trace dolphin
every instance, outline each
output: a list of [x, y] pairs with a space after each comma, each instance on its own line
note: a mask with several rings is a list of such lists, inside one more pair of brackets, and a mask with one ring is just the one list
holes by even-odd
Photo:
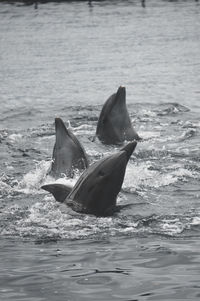
[[53, 160], [51, 168], [50, 175], [58, 179], [62, 174], [66, 174], [67, 176], [72, 177], [74, 169], [85, 170], [88, 166], [88, 161], [87, 156], [83, 147], [75, 136], [70, 130], [66, 128], [64, 123], [61, 118], [55, 118], [55, 122], [56, 140], [53, 151]]
[[126, 105], [126, 92], [125, 87], [120, 86], [117, 91], [117, 93], [115, 93], [108, 98], [103, 107], [99, 117], [96, 131], [96, 135], [99, 139], [99, 140], [105, 144], [122, 144], [125, 140], [129, 141], [136, 140], [141, 140], [141, 139], [133, 128]]
[[127, 164], [137, 144], [138, 143], [135, 141], [130, 142], [118, 152], [113, 154], [98, 161], [89, 166], [89, 168], [85, 170], [73, 188], [60, 184], [53, 184], [43, 185], [41, 188], [52, 193], [57, 201], [64, 203], [69, 206], [75, 211], [83, 213], [92, 214], [96, 216], [107, 216], [112, 214], [117, 209], [116, 202], [117, 196], [121, 189], [125, 174]]

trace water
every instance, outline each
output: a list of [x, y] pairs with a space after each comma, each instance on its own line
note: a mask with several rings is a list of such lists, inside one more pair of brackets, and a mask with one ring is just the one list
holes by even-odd
[[[194, 1], [146, 1], [146, 8], [142, 7], [140, 1], [111, 1], [93, 2], [92, 7], [85, 2], [51, 3], [39, 4], [38, 9], [18, 3], [14, 4], [0, 3], [0, 197], [0, 216], [1, 253], [0, 300], [125, 300], [200, 300], [200, 212], [199, 208], [200, 194], [200, 163], [199, 159], [200, 107], [200, 62], [199, 3]], [[54, 180], [46, 175], [49, 168], [55, 139], [54, 118], [59, 116], [71, 127], [84, 146], [91, 162], [116, 151], [119, 147], [105, 146], [98, 141], [92, 142], [101, 108], [107, 98], [116, 91], [119, 85], [126, 86], [128, 108], [134, 126], [140, 136], [144, 138], [138, 145], [128, 165], [123, 186], [118, 198], [118, 204], [130, 204], [113, 217], [101, 218], [76, 213], [66, 206], [58, 204], [50, 195], [41, 190], [40, 186]], [[78, 172], [74, 179], [58, 179], [63, 183], [76, 183]]]

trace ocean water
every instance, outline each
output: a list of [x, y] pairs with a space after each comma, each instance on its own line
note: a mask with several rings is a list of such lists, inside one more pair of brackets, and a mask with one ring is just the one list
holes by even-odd
[[[146, 8], [142, 7], [141, 1], [93, 1], [90, 6], [87, 1], [38, 4], [38, 8], [18, 2], [12, 4], [0, 2], [0, 235], [1, 239], [0, 254], [0, 300], [29, 300], [33, 301], [56, 300], [121, 300], [125, 301], [164, 300], [200, 300], [200, 97], [200, 30], [200, 4], [195, 1], [178, 1], [146, 0]], [[51, 195], [40, 189], [43, 184], [55, 181], [48, 175], [55, 140], [54, 117], [61, 117], [83, 144], [91, 163], [118, 150], [118, 146], [105, 146], [97, 140], [93, 141], [99, 114], [105, 101], [121, 84], [126, 87], [127, 105], [134, 128], [143, 139], [137, 146], [128, 164], [122, 189], [117, 200], [118, 204], [129, 205], [111, 217], [102, 218], [76, 213], [66, 206], [58, 204]], [[73, 179], [61, 178], [57, 182], [74, 184], [80, 175], [77, 171]]]

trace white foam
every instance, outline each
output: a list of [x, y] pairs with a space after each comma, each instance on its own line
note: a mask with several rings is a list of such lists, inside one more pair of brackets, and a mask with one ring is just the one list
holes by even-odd
[[13, 143], [18, 141], [22, 141], [21, 140], [23, 136], [20, 134], [12, 134], [8, 136], [8, 139]]
[[84, 132], [84, 135], [93, 135], [95, 134], [95, 130], [93, 125], [83, 124], [75, 128], [71, 128], [73, 132], [74, 133], [79, 136], [80, 134], [81, 136]]
[[146, 131], [142, 131], [140, 127], [140, 130], [138, 131], [138, 135], [144, 139], [145, 140], [147, 140], [155, 138], [159, 138], [160, 136], [160, 132]]
[[200, 225], [200, 217], [197, 216], [193, 218], [191, 224], [191, 225], [195, 225], [196, 226]]
[[61, 184], [73, 187], [75, 184], [79, 176], [77, 175], [73, 178], [69, 178], [65, 177], [56, 179], [56, 180], [50, 176], [47, 176], [43, 184], [50, 184], [54, 183]]
[[173, 170], [173, 175], [177, 176], [178, 177], [184, 178], [187, 177], [194, 178], [198, 178], [199, 176], [199, 174], [197, 172], [193, 171], [180, 167], [179, 168], [174, 171]]
[[22, 192], [26, 194], [33, 193], [42, 193], [44, 192], [40, 189], [42, 185], [47, 184], [58, 183], [69, 186], [73, 187], [80, 176], [80, 175], [79, 171], [75, 172], [74, 179], [65, 177], [55, 179], [51, 176], [47, 174], [50, 169], [51, 165], [51, 161], [42, 161], [37, 164], [35, 169], [31, 171], [24, 175], [22, 180], [20, 181], [15, 189], [17, 191], [18, 191]]
[[157, 188], [162, 186], [166, 186], [174, 183], [177, 181], [177, 177], [176, 177], [172, 174], [166, 173], [168, 174], [163, 174], [156, 170], [152, 170], [148, 168], [152, 167], [150, 162], [143, 162], [138, 165], [128, 164], [126, 171], [123, 187], [125, 189], [135, 189], [140, 187], [141, 186], [145, 186]]
[[185, 227], [184, 226], [182, 223], [175, 219], [176, 220], [164, 220], [161, 225], [162, 229], [163, 230], [165, 231], [163, 232], [169, 235], [173, 235], [171, 236], [182, 233]]
[[150, 110], [144, 109], [141, 110], [141, 115], [143, 116], [156, 117], [157, 116], [156, 113]]
[[18, 185], [17, 190], [27, 194], [32, 193], [33, 193], [39, 189], [40, 189], [41, 183], [45, 181], [46, 175], [51, 165], [51, 161], [45, 161], [43, 160], [37, 164], [35, 169], [31, 171], [24, 175], [22, 180], [20, 181]]
[[5, 190], [7, 190], [7, 192], [10, 188], [10, 186], [0, 179], [0, 188], [1, 192]]

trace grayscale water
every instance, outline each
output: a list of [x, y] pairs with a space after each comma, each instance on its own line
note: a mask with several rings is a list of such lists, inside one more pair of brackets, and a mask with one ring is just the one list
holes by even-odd
[[[36, 301], [117, 300], [129, 301], [160, 300], [200, 300], [200, 95], [200, 3], [192, 0], [181, 1], [148, 0], [144, 9], [139, 1], [95, 1], [90, 7], [87, 1], [39, 4], [37, 10], [31, 5], [0, 3], [0, 238], [0, 300]], [[98, 140], [92, 141], [100, 111], [104, 102], [121, 84], [126, 87], [128, 108], [134, 127], [143, 139], [138, 145], [128, 165], [123, 186], [118, 198], [118, 204], [131, 204], [112, 217], [102, 218], [76, 213], [66, 206], [58, 204], [51, 195], [41, 190], [40, 185], [54, 181], [48, 175], [55, 138], [54, 117], [61, 117], [77, 136], [85, 147], [91, 163], [116, 151], [118, 147], [102, 145]], [[74, 179], [58, 178], [61, 183], [75, 182], [79, 176], [78, 172]]]

